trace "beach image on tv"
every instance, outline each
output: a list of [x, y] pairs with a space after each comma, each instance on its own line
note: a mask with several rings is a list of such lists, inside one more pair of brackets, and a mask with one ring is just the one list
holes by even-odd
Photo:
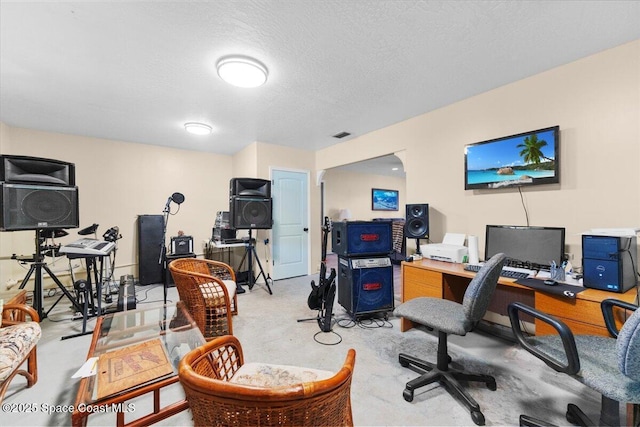
[[554, 178], [556, 169], [555, 148], [555, 136], [553, 128], [542, 132], [520, 135], [505, 139], [466, 146], [467, 176], [467, 185], [487, 184], [489, 188], [532, 183], [535, 179], [544, 178]]

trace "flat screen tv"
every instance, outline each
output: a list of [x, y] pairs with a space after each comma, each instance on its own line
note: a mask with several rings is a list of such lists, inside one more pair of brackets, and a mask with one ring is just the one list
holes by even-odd
[[507, 257], [507, 265], [538, 270], [549, 270], [552, 260], [560, 267], [564, 257], [565, 235], [565, 228], [556, 227], [515, 226], [503, 225], [486, 225], [485, 259], [489, 259], [497, 253], [504, 253]]
[[465, 146], [465, 190], [480, 189], [493, 189], [514, 186], [521, 186], [559, 183], [559, 126], [556, 126], [471, 144]]

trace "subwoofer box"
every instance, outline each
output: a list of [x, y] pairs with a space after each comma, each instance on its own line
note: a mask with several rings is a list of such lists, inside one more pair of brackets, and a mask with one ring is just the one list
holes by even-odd
[[346, 257], [338, 256], [338, 301], [353, 318], [361, 317], [368, 315], [393, 311], [394, 307], [393, 268], [389, 257], [364, 258], [356, 257]]
[[234, 229], [272, 229], [272, 198], [240, 197], [232, 197], [230, 201], [230, 226]]
[[78, 202], [78, 187], [43, 186], [22, 184], [13, 184], [1, 183], [0, 218], [0, 230], [7, 231], [70, 228], [75, 228], [79, 227]]
[[332, 223], [332, 251], [340, 256], [387, 255], [392, 252], [392, 226], [390, 221], [342, 221]]

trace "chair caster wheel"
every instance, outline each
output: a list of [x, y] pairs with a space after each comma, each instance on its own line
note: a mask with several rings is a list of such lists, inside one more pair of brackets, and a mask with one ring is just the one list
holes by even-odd
[[485, 424], [485, 418], [483, 414], [479, 411], [472, 411], [471, 414], [472, 419], [475, 424], [479, 426], [484, 426]]
[[497, 387], [496, 381], [494, 380], [490, 382], [487, 382], [487, 388], [492, 391], [496, 391]]
[[403, 398], [408, 402], [412, 402], [413, 400], [414, 394], [412, 390], [408, 390], [406, 388], [403, 392]]

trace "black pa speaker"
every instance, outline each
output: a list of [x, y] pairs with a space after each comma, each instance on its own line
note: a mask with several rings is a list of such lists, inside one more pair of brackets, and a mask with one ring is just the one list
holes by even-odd
[[429, 204], [407, 204], [406, 207], [405, 236], [406, 238], [425, 239], [429, 238]]
[[238, 196], [247, 197], [252, 197], [271, 198], [271, 181], [262, 179], [252, 178], [234, 178], [230, 180], [230, 191], [229, 193], [230, 197]]
[[57, 160], [33, 157], [23, 156], [2, 155], [0, 158], [0, 181], [8, 183], [24, 183], [39, 184], [59, 186], [75, 186], [75, 168], [74, 164]]
[[138, 230], [138, 276], [140, 285], [148, 285], [152, 284], [163, 283], [164, 279], [164, 266], [160, 259], [164, 245], [163, 237], [164, 221], [163, 215], [139, 215], [137, 220]]
[[234, 229], [272, 229], [272, 198], [232, 197], [230, 201], [230, 226]]
[[359, 258], [338, 256], [338, 301], [353, 318], [376, 313], [394, 311], [393, 267], [389, 257], [373, 258]]
[[21, 184], [11, 184], [1, 183], [1, 204], [0, 230], [5, 231], [74, 228], [79, 227], [78, 202], [78, 187], [67, 187], [41, 186]]

